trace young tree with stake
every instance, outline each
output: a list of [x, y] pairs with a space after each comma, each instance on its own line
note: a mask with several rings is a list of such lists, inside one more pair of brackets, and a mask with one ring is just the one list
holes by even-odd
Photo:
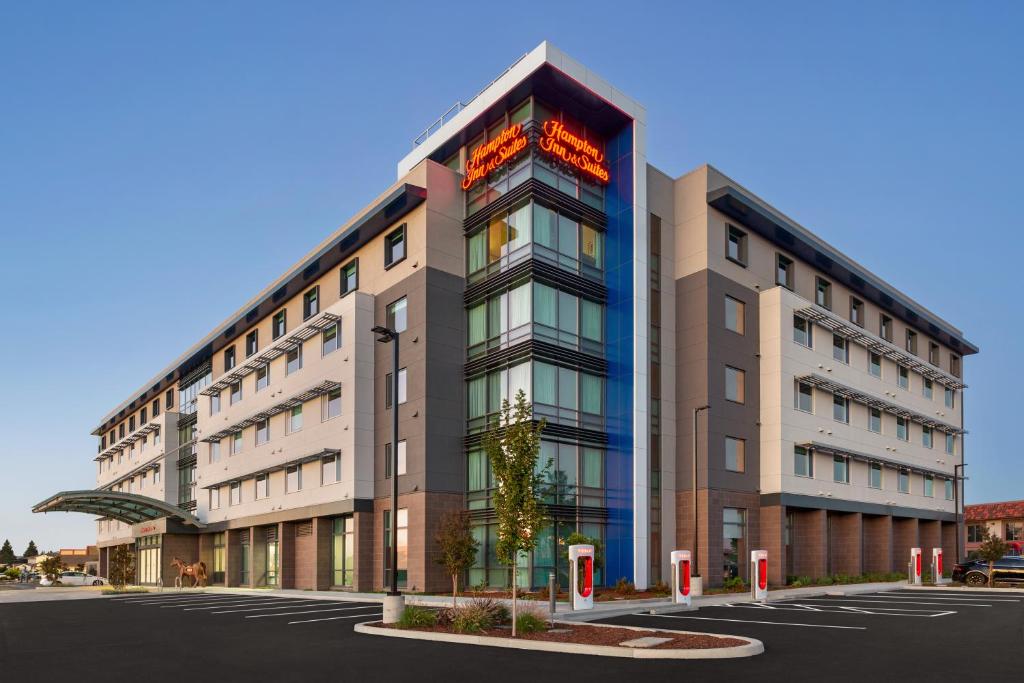
[[995, 587], [994, 576], [994, 563], [999, 560], [1007, 554], [1009, 550], [1008, 544], [1000, 537], [992, 534], [986, 529], [984, 537], [981, 544], [978, 549], [978, 556], [983, 560], [988, 562], [989, 571], [988, 574], [988, 583], [989, 587]]
[[479, 544], [473, 536], [470, 526], [469, 516], [465, 511], [453, 510], [444, 515], [434, 541], [439, 545], [440, 555], [436, 561], [443, 566], [452, 579], [453, 595], [453, 608], [457, 606], [457, 595], [458, 577], [472, 566], [475, 560]]

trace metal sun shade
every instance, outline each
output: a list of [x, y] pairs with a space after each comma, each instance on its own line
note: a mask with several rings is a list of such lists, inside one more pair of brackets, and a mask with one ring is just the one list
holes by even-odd
[[198, 528], [204, 528], [205, 524], [186, 511], [174, 505], [149, 497], [131, 493], [91, 490], [60, 492], [33, 507], [33, 513], [42, 513], [59, 511], [88, 513], [132, 524], [169, 517]]

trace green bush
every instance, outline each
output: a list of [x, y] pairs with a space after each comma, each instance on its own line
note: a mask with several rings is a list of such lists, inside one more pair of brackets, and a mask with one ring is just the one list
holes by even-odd
[[727, 590], [739, 590], [745, 588], [746, 584], [741, 577], [732, 577], [724, 580], [723, 587]]
[[544, 632], [547, 628], [547, 624], [544, 618], [532, 612], [523, 612], [517, 616], [516, 623], [517, 633], [522, 634], [537, 632]]
[[477, 633], [489, 630], [499, 625], [507, 623], [510, 617], [508, 609], [503, 602], [487, 598], [478, 598], [454, 608], [443, 610], [438, 621], [443, 625], [450, 625], [453, 631], [460, 633]]
[[408, 605], [404, 609], [397, 623], [397, 627], [403, 629], [426, 628], [433, 627], [437, 622], [437, 614], [432, 610], [414, 605]]

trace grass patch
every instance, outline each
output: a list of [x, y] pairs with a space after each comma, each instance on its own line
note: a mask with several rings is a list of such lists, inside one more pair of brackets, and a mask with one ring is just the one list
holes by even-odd
[[408, 605], [404, 609], [397, 623], [397, 627], [403, 629], [426, 628], [435, 626], [437, 622], [437, 615], [435, 611], [414, 605]]

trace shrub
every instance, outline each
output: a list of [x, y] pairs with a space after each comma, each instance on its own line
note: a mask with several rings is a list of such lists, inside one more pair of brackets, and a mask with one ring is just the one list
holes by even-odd
[[614, 589], [617, 594], [622, 595], [632, 595], [636, 593], [636, 588], [634, 583], [629, 581], [626, 577], [622, 577], [617, 581]]
[[723, 588], [730, 591], [737, 590], [741, 590], [745, 588], [746, 584], [741, 577], [732, 577], [727, 579], [723, 583]]
[[825, 576], [817, 580], [817, 585], [828, 586], [834, 583], [833, 577], [829, 576]]
[[668, 595], [672, 592], [670, 588], [666, 583], [662, 581], [658, 581], [649, 588], [650, 593]]
[[443, 610], [438, 614], [437, 623], [446, 626], [450, 626], [453, 631], [460, 633], [477, 633], [488, 630], [509, 621], [509, 612], [504, 603], [490, 598], [478, 598], [460, 606]]
[[423, 628], [433, 627], [437, 622], [437, 614], [432, 610], [414, 605], [408, 605], [404, 609], [397, 623], [397, 627], [402, 629]]
[[516, 625], [518, 633], [525, 634], [525, 633], [542, 632], [547, 629], [547, 624], [545, 619], [538, 614], [530, 611], [524, 611], [517, 615]]

